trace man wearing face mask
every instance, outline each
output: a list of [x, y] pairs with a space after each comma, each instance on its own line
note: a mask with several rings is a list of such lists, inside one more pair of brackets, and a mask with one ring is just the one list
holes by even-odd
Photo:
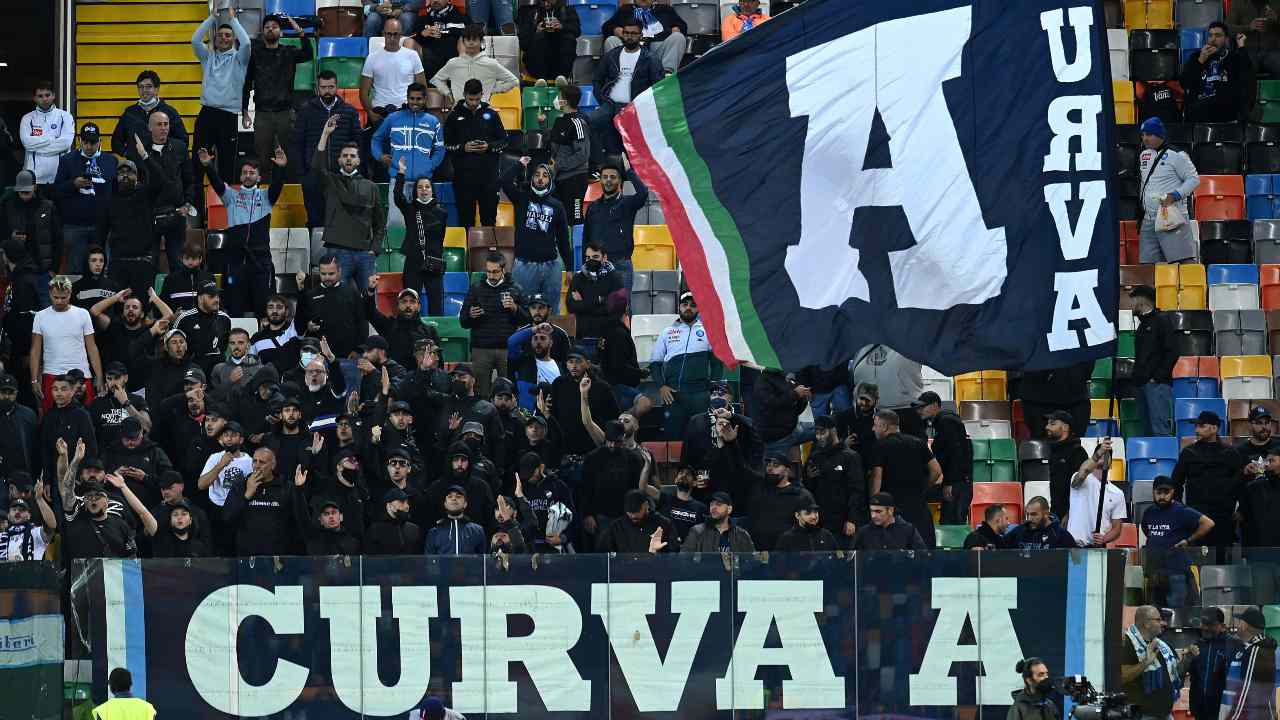
[[294, 472], [295, 487], [302, 492], [300, 496], [313, 503], [323, 500], [332, 503], [346, 521], [345, 528], [357, 541], [364, 536], [364, 523], [370, 498], [367, 480], [359, 454], [352, 446], [338, 450], [333, 456], [328, 466], [312, 465], [310, 469], [300, 466]]
[[613, 293], [623, 290], [620, 274], [616, 272], [601, 244], [594, 240], [585, 246], [583, 267], [572, 276], [567, 301], [568, 311], [577, 318], [577, 336], [584, 345], [594, 348], [598, 339], [606, 335], [609, 327], [618, 321], [618, 316], [612, 313], [608, 300]]
[[111, 256], [110, 278], [118, 287], [131, 289], [132, 295], [140, 300], [149, 296], [147, 290], [153, 287], [156, 269], [154, 263], [155, 244], [153, 236], [154, 216], [153, 212], [164, 171], [157, 158], [142, 152], [147, 172], [140, 178], [137, 164], [130, 160], [122, 160], [118, 165], [115, 180], [116, 184], [106, 209], [97, 219], [97, 243], [108, 250]]
[[461, 429], [469, 422], [477, 422], [483, 429], [483, 436], [485, 440], [485, 454], [492, 458], [502, 457], [506, 454], [502, 447], [506, 439], [496, 408], [477, 391], [478, 381], [467, 364], [457, 364], [451, 373], [447, 396], [439, 398], [442, 404], [438, 411], [437, 436], [452, 441], [460, 439]]
[[451, 159], [454, 171], [454, 188], [460, 225], [469, 228], [475, 226], [477, 203], [479, 208], [479, 226], [490, 227], [496, 224], [499, 158], [507, 143], [507, 135], [498, 112], [483, 101], [482, 83], [474, 77], [465, 81], [463, 99], [457, 102], [445, 122], [445, 146]]
[[142, 136], [146, 134], [150, 114], [160, 111], [169, 117], [170, 136], [187, 144], [190, 139], [181, 115], [174, 107], [159, 97], [161, 79], [155, 71], [149, 69], [141, 71], [136, 79], [136, 90], [139, 98], [137, 102], [126, 107], [121, 113], [111, 136], [111, 152], [121, 156], [125, 155], [132, 146], [134, 135]]
[[608, 524], [597, 536], [596, 552], [610, 552], [632, 554], [671, 552], [678, 552], [680, 548], [673, 525], [668, 518], [652, 510], [643, 492], [633, 487], [622, 496], [619, 505], [625, 517], [619, 517]]
[[[621, 424], [615, 420], [605, 424], [605, 445], [588, 452], [582, 462], [581, 481], [576, 488], [584, 530], [596, 538], [596, 551], [602, 551], [603, 534], [611, 523], [616, 522], [623, 514], [623, 497], [630, 490], [638, 488], [645, 461], [641, 455], [624, 447], [625, 431]], [[666, 536], [669, 541], [676, 541], [675, 532], [669, 532]]]
[[312, 356], [304, 350], [301, 360], [306, 363], [303, 369], [303, 382], [299, 392], [299, 398], [302, 403], [304, 424], [309, 431], [331, 431], [339, 415], [345, 411], [345, 380], [339, 364], [332, 354], [320, 354]]
[[403, 287], [407, 290], [424, 291], [428, 305], [427, 315], [435, 316], [444, 315], [443, 302], [443, 245], [448, 213], [436, 196], [430, 177], [419, 177], [409, 186], [406, 175], [407, 162], [401, 157], [391, 199], [400, 211], [405, 223], [405, 239], [399, 250], [406, 262], [402, 271]]
[[1133, 624], [1126, 628], [1120, 649], [1120, 679], [1128, 702], [1138, 706], [1140, 719], [1170, 717], [1173, 705], [1179, 696], [1183, 677], [1189, 664], [1199, 654], [1199, 647], [1192, 645], [1175, 653], [1160, 637], [1167, 626], [1160, 610], [1154, 606], [1142, 605], [1135, 610]]
[[578, 109], [582, 93], [579, 87], [573, 84], [562, 84], [554, 103], [555, 107], [561, 114], [552, 125], [550, 136], [553, 155], [552, 162], [556, 172], [557, 184], [556, 194], [564, 206], [571, 225], [582, 225], [585, 218], [584, 196], [590, 180], [589, 172], [590, 166], [592, 133], [588, 120]]
[[[599, 243], [620, 276], [622, 287], [631, 289], [633, 281], [633, 267], [631, 258], [634, 250], [634, 229], [636, 214], [648, 204], [649, 191], [632, 168], [624, 154], [620, 165], [610, 161], [600, 164], [601, 198], [593, 202], [586, 210], [583, 220], [583, 243]], [[630, 181], [635, 189], [635, 194], [623, 195], [624, 172], [626, 180]], [[593, 140], [592, 149], [594, 153], [596, 147]]]
[[471, 356], [480, 396], [489, 396], [494, 371], [500, 377], [508, 376], [507, 357], [507, 342], [516, 329], [528, 321], [528, 315], [520, 303], [525, 289], [512, 279], [505, 270], [505, 258], [499, 253], [491, 249], [485, 261], [485, 278], [471, 285], [460, 312], [461, 326], [471, 330]]
[[[540, 293], [548, 299], [559, 297], [564, 267], [572, 267], [573, 261], [568, 220], [564, 207], [554, 195], [554, 172], [550, 166], [544, 163], [533, 168], [526, 185], [518, 179], [518, 173], [529, 168], [533, 158], [522, 156], [518, 166], [513, 165], [500, 176], [499, 184], [515, 208], [515, 264], [512, 274], [516, 283], [528, 293]], [[552, 309], [559, 311], [558, 299]]]
[[1200, 639], [1197, 643], [1198, 653], [1188, 667], [1187, 677], [1190, 683], [1190, 698], [1188, 706], [1191, 716], [1197, 720], [1214, 720], [1218, 718], [1228, 672], [1232, 660], [1242, 648], [1240, 641], [1226, 631], [1224, 612], [1219, 607], [1205, 607], [1201, 614]]
[[398, 488], [391, 488], [383, 495], [383, 508], [370, 525], [365, 536], [364, 552], [368, 555], [405, 555], [417, 553], [423, 546], [424, 539], [421, 527], [410, 519], [410, 497], [405, 491]]
[[1052, 698], [1053, 684], [1046, 662], [1037, 657], [1022, 659], [1015, 665], [1015, 671], [1022, 675], [1024, 688], [1012, 692], [1013, 702], [1007, 714], [1006, 720], [1059, 720], [1058, 707]]
[[836, 536], [821, 524], [821, 507], [815, 503], [798, 509], [795, 513], [795, 525], [780, 536], [775, 548], [778, 552], [832, 552], [838, 548]]
[[821, 510], [822, 526], [841, 539], [842, 547], [847, 546], [859, 527], [869, 522], [869, 507], [867, 503], [870, 494], [861, 458], [858, 453], [845, 447], [839, 440], [834, 419], [826, 415], [815, 418], [815, 442], [804, 468], [804, 485], [812, 492]]
[[[63, 555], [67, 560], [99, 558], [135, 558], [139, 555], [134, 527], [120, 515], [108, 512], [109, 503], [106, 485], [99, 482], [85, 483], [80, 490], [80, 503], [63, 529]], [[144, 533], [152, 537], [157, 531], [156, 520], [119, 475], [110, 474], [105, 476], [106, 482], [120, 492], [139, 519]]]
[[816, 504], [813, 495], [805, 487], [792, 482], [793, 473], [790, 461], [785, 455], [778, 453], [766, 453], [764, 479], [755, 486], [750, 506], [752, 534], [757, 548], [761, 550], [774, 550], [781, 535], [796, 523], [796, 514], [799, 510]]
[[312, 173], [313, 151], [330, 116], [338, 116], [339, 120], [329, 142], [329, 167], [337, 167], [340, 148], [360, 141], [361, 125], [358, 110], [337, 94], [338, 82], [336, 72], [326, 69], [317, 74], [315, 94], [296, 113], [289, 155], [297, 159], [302, 177], [303, 202], [307, 212], [309, 229], [323, 227], [326, 212], [323, 183]]

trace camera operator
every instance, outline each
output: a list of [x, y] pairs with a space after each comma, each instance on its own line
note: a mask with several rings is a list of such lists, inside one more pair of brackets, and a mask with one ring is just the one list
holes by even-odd
[[1241, 649], [1241, 643], [1225, 630], [1225, 614], [1219, 607], [1204, 607], [1201, 617], [1201, 639], [1198, 643], [1199, 654], [1188, 667], [1188, 678], [1190, 682], [1189, 712], [1197, 720], [1217, 720], [1226, 681], [1227, 670], [1237, 652]]
[[1242, 612], [1235, 614], [1239, 636], [1244, 642], [1243, 648], [1237, 651], [1228, 669], [1219, 714], [1223, 720], [1261, 720], [1275, 717], [1276, 665], [1276, 641], [1265, 634], [1266, 622], [1264, 614], [1256, 607], [1250, 606]]
[[1175, 653], [1160, 637], [1167, 626], [1159, 610], [1155, 606], [1145, 605], [1136, 609], [1133, 623], [1125, 632], [1125, 638], [1121, 648], [1121, 681], [1129, 702], [1139, 708], [1139, 720], [1169, 720], [1174, 702], [1179, 696], [1183, 677], [1190, 662], [1199, 655], [1199, 647], [1194, 645]]
[[1058, 720], [1060, 716], [1058, 707], [1051, 696], [1053, 686], [1046, 662], [1038, 657], [1031, 657], [1019, 661], [1014, 669], [1022, 675], [1024, 688], [1012, 692], [1013, 702], [1008, 711], [1006, 720]]

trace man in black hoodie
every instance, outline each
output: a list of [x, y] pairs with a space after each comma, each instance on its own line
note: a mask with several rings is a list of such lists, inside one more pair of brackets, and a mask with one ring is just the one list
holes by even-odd
[[[509, 337], [530, 318], [522, 305], [523, 288], [506, 273], [504, 256], [491, 250], [485, 261], [485, 278], [472, 285], [460, 311], [461, 326], [471, 331], [472, 360], [478, 394], [483, 397], [488, 397], [491, 391], [492, 374], [495, 370], [500, 377], [508, 376], [507, 357], [507, 345]], [[557, 285], [556, 298], [560, 294]]]
[[324, 187], [320, 179], [311, 172], [313, 157], [311, 149], [316, 147], [325, 125], [331, 115], [338, 115], [339, 122], [330, 139], [329, 150], [330, 167], [337, 167], [339, 150], [351, 143], [358, 143], [361, 132], [360, 117], [357, 110], [337, 94], [338, 84], [336, 73], [332, 70], [322, 70], [317, 75], [316, 96], [309, 99], [296, 114], [289, 156], [297, 159], [302, 177], [303, 202], [307, 213], [308, 228], [323, 227], [326, 214]]
[[1007, 543], [1004, 534], [1009, 525], [1008, 516], [1003, 505], [995, 504], [987, 506], [984, 512], [984, 521], [964, 539], [963, 549], [1006, 549]]
[[[315, 520], [306, 524], [305, 545], [307, 554], [314, 557], [359, 555], [361, 544], [359, 538], [349, 529], [342, 509], [338, 502], [330, 499], [323, 499], [315, 503], [316, 507]], [[362, 516], [356, 516], [355, 523], [362, 523]], [[299, 473], [306, 472], [299, 469]]]
[[870, 494], [861, 459], [858, 453], [845, 447], [839, 440], [834, 419], [830, 415], [815, 417], [815, 441], [804, 468], [804, 484], [814, 496], [821, 510], [821, 525], [841, 540], [843, 548], [850, 542], [857, 528], [869, 522], [869, 507], [867, 503]]
[[1134, 314], [1138, 319], [1138, 327], [1135, 334], [1135, 357], [1132, 380], [1136, 388], [1139, 409], [1149, 436], [1170, 436], [1174, 434], [1172, 414], [1172, 371], [1179, 357], [1175, 331], [1167, 315], [1156, 309], [1156, 292], [1151, 286], [1137, 286], [1130, 291]]
[[457, 206], [459, 224], [468, 228], [476, 226], [476, 206], [479, 205], [479, 226], [490, 227], [496, 224], [499, 157], [507, 144], [507, 135], [498, 112], [482, 101], [483, 89], [481, 82], [474, 78], [467, 81], [464, 87], [464, 99], [458, 101], [445, 122], [445, 145], [454, 168], [454, 189]]
[[[75, 306], [89, 310], [99, 302], [115, 294], [118, 290], [115, 283], [111, 281], [106, 272], [106, 258], [105, 249], [91, 243], [85, 252], [85, 266], [87, 270], [72, 286], [72, 301]], [[69, 260], [69, 266], [73, 266]]]
[[1221, 21], [1209, 23], [1207, 30], [1207, 43], [1187, 57], [1179, 76], [1182, 87], [1186, 93], [1185, 114], [1187, 122], [1208, 123], [1222, 123], [1239, 122], [1245, 119], [1252, 104], [1254, 93], [1254, 69], [1247, 53], [1235, 47], [1235, 42], [1227, 25]]
[[650, 509], [649, 502], [641, 490], [634, 488], [625, 492], [620, 504], [625, 516], [614, 520], [599, 534], [595, 550], [599, 552], [610, 552], [636, 554], [648, 553], [653, 554], [678, 552], [680, 548], [676, 533], [669, 519]]
[[436, 326], [423, 323], [420, 314], [421, 307], [418, 291], [407, 286], [398, 293], [396, 313], [392, 316], [385, 315], [377, 308], [376, 295], [379, 274], [371, 277], [365, 292], [366, 313], [376, 332], [388, 340], [389, 348], [387, 354], [389, 358], [405, 368], [415, 367], [414, 348], [419, 341], [425, 339], [430, 340], [438, 346], [441, 342]]
[[533, 168], [527, 185], [518, 178], [518, 172], [529, 168], [532, 158], [524, 156], [500, 177], [499, 183], [507, 197], [514, 204], [515, 224], [515, 265], [512, 272], [515, 282], [528, 293], [540, 293], [548, 299], [557, 298], [552, 309], [558, 310], [564, 268], [574, 266], [568, 219], [563, 205], [554, 195], [554, 177], [552, 168], [544, 163]]
[[815, 499], [808, 489], [791, 482], [792, 468], [787, 456], [779, 453], [766, 453], [764, 479], [756, 485], [751, 505], [751, 533], [758, 550], [774, 550], [780, 536], [796, 522], [796, 514], [800, 509], [816, 505]]
[[946, 524], [967, 524], [969, 507], [972, 496], [972, 446], [962, 419], [955, 412], [943, 409], [940, 396], [935, 392], [925, 391], [912, 404], [925, 426], [925, 435], [943, 473], [942, 496], [942, 522]]
[[387, 491], [383, 498], [383, 507], [381, 513], [371, 522], [365, 535], [364, 551], [366, 555], [407, 555], [420, 553], [424, 543], [424, 536], [421, 527], [410, 520], [410, 495], [398, 488], [392, 488]]
[[143, 427], [138, 418], [128, 417], [121, 424], [120, 436], [113, 446], [104, 447], [102, 458], [105, 467], [109, 472], [121, 475], [134, 493], [146, 506], [152, 506], [160, 500], [159, 477], [173, 469], [169, 457], [161, 447], [144, 436]]
[[155, 258], [156, 244], [153, 236], [156, 195], [161, 191], [165, 172], [158, 158], [150, 154], [140, 140], [135, 140], [147, 171], [140, 179], [137, 164], [130, 160], [121, 161], [117, 167], [116, 184], [111, 199], [99, 216], [97, 222], [97, 242], [111, 253], [110, 277], [118, 287], [131, 289], [132, 295], [140, 300], [148, 296], [147, 289], [153, 288], [156, 271]]
[[[292, 17], [272, 14], [264, 17], [260, 36], [253, 40], [248, 66], [245, 75], [242, 98], [242, 122], [247, 130], [250, 116], [248, 109], [252, 92], [255, 111], [253, 116], [254, 148], [257, 158], [264, 159], [273, 156], [276, 148], [285, 146], [289, 142], [293, 123], [293, 89], [296, 66], [312, 60], [311, 40]], [[281, 44], [282, 24], [287, 21], [301, 42], [299, 47]], [[266, 175], [286, 174], [284, 169], [277, 170], [266, 164]], [[275, 182], [282, 182], [285, 178], [277, 178]]]
[[775, 550], [782, 552], [832, 552], [837, 549], [836, 536], [823, 526], [821, 519], [821, 509], [816, 503], [799, 508], [795, 513], [796, 524], [779, 537]]
[[[151, 511], [158, 524], [157, 537], [167, 532], [173, 518], [171, 512], [180, 505], [188, 502], [185, 497], [185, 482], [181, 473], [176, 470], [170, 470], [161, 474], [158, 483], [161, 501], [152, 507]], [[212, 527], [204, 509], [195, 505], [187, 504], [186, 511], [190, 517], [190, 527], [192, 534], [204, 543], [205, 555], [212, 554]]]
[[201, 535], [194, 514], [197, 510], [187, 499], [179, 498], [165, 508], [169, 511], [156, 516], [156, 511], [151, 511], [159, 526], [154, 536], [149, 540], [152, 549], [151, 556], [155, 558], [189, 558], [210, 557], [214, 554], [208, 538]]

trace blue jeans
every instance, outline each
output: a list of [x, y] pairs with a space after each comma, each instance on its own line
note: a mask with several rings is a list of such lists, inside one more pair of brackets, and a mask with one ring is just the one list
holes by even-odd
[[787, 436], [772, 442], [766, 443], [766, 453], [776, 453], [787, 454], [793, 446], [813, 441], [815, 437], [814, 424], [806, 422], [799, 422], [795, 430]]
[[50, 291], [49, 284], [52, 278], [52, 273], [49, 272], [35, 273], [37, 295], [39, 302], [40, 309], [43, 309], [51, 305]]
[[[364, 36], [369, 37], [382, 36], [382, 27], [385, 21], [384, 17], [376, 12], [372, 12], [365, 17], [364, 28]], [[398, 18], [401, 24], [402, 37], [407, 37], [412, 34], [414, 27], [414, 22], [417, 16], [416, 9], [411, 10], [407, 4]]]
[[96, 243], [96, 228], [92, 226], [71, 225], [63, 225], [66, 257], [65, 262], [65, 271], [70, 274], [85, 274], [87, 270], [87, 261], [88, 247]]
[[827, 393], [815, 393], [810, 402], [815, 418], [825, 415], [833, 416], [851, 407], [851, 395], [849, 387], [842, 385]]
[[1138, 408], [1144, 421], [1144, 425], [1149, 436], [1170, 436], [1174, 434], [1174, 428], [1172, 416], [1172, 392], [1171, 385], [1153, 382], [1148, 382], [1138, 388]]
[[558, 258], [552, 261], [540, 262], [528, 262], [516, 259], [512, 274], [513, 279], [520, 289], [523, 299], [527, 299], [536, 293], [541, 293], [551, 307], [552, 314], [560, 314], [560, 296], [563, 283], [563, 261]]
[[[467, 14], [470, 22], [483, 24], [490, 28], [494, 28], [500, 30], [503, 25], [512, 24], [514, 21], [513, 17], [512, 4], [506, 0], [467, 0]], [[493, 23], [489, 23], [492, 15]]]
[[335, 257], [341, 270], [340, 282], [345, 283], [354, 279], [358, 291], [363, 292], [368, 286], [368, 280], [375, 270], [375, 257], [370, 251], [360, 251], [326, 246], [325, 250], [332, 253]]
[[630, 258], [616, 260], [610, 260], [622, 280], [622, 287], [630, 293], [632, 289], [633, 278], [634, 274], [633, 264]]

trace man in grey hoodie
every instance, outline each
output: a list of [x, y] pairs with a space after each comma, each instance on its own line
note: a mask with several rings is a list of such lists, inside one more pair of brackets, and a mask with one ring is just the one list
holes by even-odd
[[1176, 206], [1186, 218], [1188, 200], [1199, 184], [1199, 176], [1187, 153], [1166, 146], [1166, 128], [1160, 118], [1152, 117], [1143, 122], [1140, 129], [1144, 149], [1139, 156], [1139, 194], [1143, 209], [1140, 231], [1139, 261], [1144, 264], [1194, 261], [1196, 254], [1195, 242], [1188, 222], [1168, 231], [1158, 231], [1154, 225], [1161, 207]]
[[[193, 34], [191, 42], [194, 53], [202, 68], [201, 109], [196, 119], [190, 148], [197, 187], [203, 179], [203, 167], [196, 158], [200, 148], [212, 151], [216, 158], [219, 176], [225, 178], [237, 177], [236, 159], [237, 115], [241, 108], [241, 99], [251, 51], [251, 39], [237, 19], [234, 4], [226, 10], [229, 18], [226, 24], [217, 24], [217, 18], [212, 14], [200, 24]], [[205, 34], [211, 32], [211, 44], [207, 46], [203, 41]]]

